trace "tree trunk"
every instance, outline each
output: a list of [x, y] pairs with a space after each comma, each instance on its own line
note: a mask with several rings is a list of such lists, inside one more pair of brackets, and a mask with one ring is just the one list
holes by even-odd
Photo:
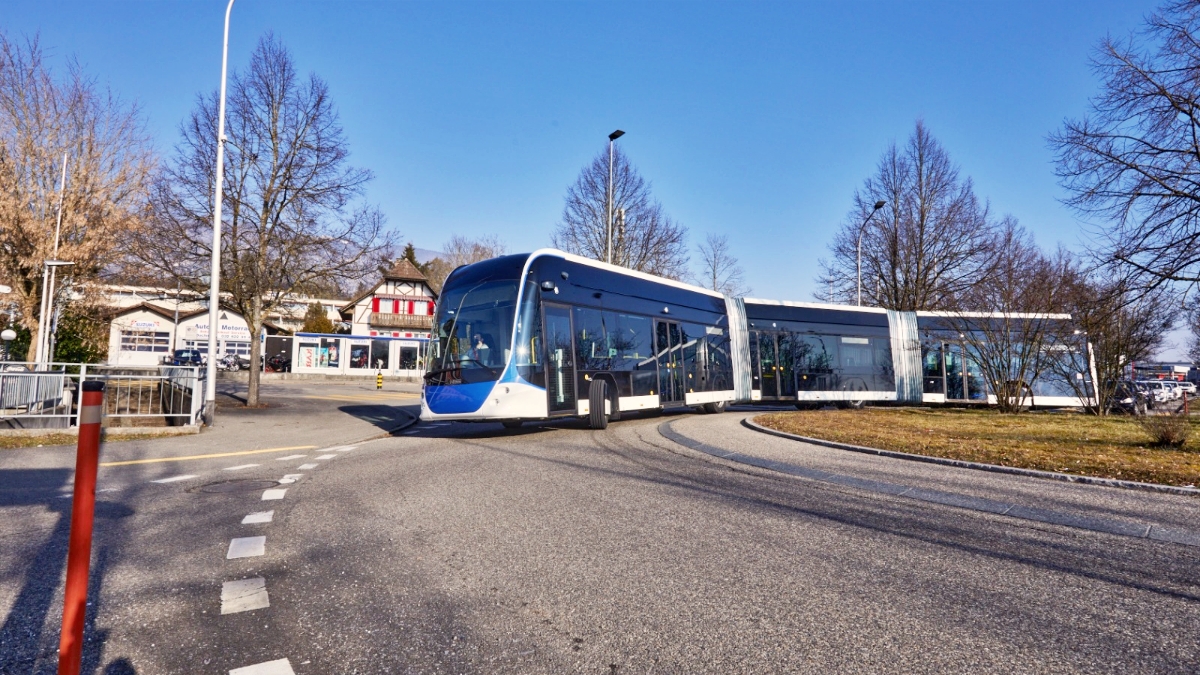
[[259, 336], [262, 330], [262, 299], [256, 297], [253, 301], [251, 316], [247, 318], [251, 334], [250, 338], [250, 365], [248, 375], [247, 407], [256, 407], [259, 403], [259, 389], [261, 377], [261, 348]]

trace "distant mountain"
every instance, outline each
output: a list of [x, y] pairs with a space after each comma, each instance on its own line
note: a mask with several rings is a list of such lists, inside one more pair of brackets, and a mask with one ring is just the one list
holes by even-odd
[[417, 260], [422, 264], [426, 263], [435, 258], [446, 256], [443, 252], [419, 248], [414, 248]]

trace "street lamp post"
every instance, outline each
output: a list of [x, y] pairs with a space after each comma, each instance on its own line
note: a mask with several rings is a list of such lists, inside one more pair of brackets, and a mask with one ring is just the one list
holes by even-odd
[[55, 260], [44, 260], [44, 267], [41, 306], [41, 312], [38, 323], [38, 342], [35, 354], [35, 369], [44, 362], [53, 362], [52, 354], [47, 354], [50, 343], [48, 335], [48, 315], [54, 311], [53, 282], [51, 270], [59, 267], [75, 265], [75, 262]]
[[206, 425], [212, 426], [215, 419], [216, 348], [218, 331], [222, 204], [223, 198], [223, 172], [224, 148], [226, 140], [224, 133], [225, 120], [227, 63], [230, 16], [234, 0], [229, 0], [225, 15], [217, 137], [217, 153], [215, 174], [215, 194], [213, 224], [213, 237], [210, 284], [208, 353], [206, 373], [207, 380], [203, 417]]
[[857, 245], [857, 302], [858, 306], [862, 306], [861, 271], [861, 248], [862, 238], [865, 231], [865, 227], [878, 210], [885, 206], [886, 202], [881, 200], [876, 202], [872, 211], [863, 222], [860, 228]]
[[612, 219], [613, 201], [613, 167], [614, 155], [613, 142], [620, 137], [624, 135], [625, 132], [621, 130], [616, 130], [609, 135], [609, 177], [608, 184], [606, 226], [607, 237], [607, 252], [606, 261], [612, 265], [613, 251], [613, 223]]
[[[40, 306], [38, 340], [35, 351], [35, 368], [47, 357], [46, 352], [50, 342], [45, 332], [45, 318], [53, 302], [53, 288], [55, 281], [55, 265], [51, 265], [51, 260], [45, 261], [42, 289], [42, 297]], [[56, 259], [58, 252], [62, 218], [62, 208], [65, 191], [66, 165], [68, 156], [64, 152], [60, 182], [60, 191], [57, 211], [55, 235], [51, 257]], [[52, 354], [48, 359], [52, 362]]]

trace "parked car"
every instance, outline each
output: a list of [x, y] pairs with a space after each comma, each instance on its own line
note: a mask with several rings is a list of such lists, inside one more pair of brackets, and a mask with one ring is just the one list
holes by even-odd
[[199, 366], [203, 365], [204, 361], [199, 350], [195, 349], [176, 349], [170, 364], [178, 366]]
[[1182, 390], [1179, 386], [1179, 382], [1172, 380], [1163, 380], [1163, 385], [1168, 389], [1171, 394], [1172, 400], [1178, 400], [1182, 398]]
[[1140, 381], [1138, 384], [1145, 387], [1150, 395], [1150, 400], [1155, 403], [1170, 403], [1174, 398], [1171, 388], [1162, 381], [1158, 380], [1150, 380], [1148, 381]]
[[1184, 381], [1178, 383], [1179, 388], [1190, 397], [1194, 397], [1196, 393], [1197, 389], [1196, 385], [1191, 382]]
[[1151, 407], [1147, 391], [1136, 383], [1126, 382], [1118, 382], [1112, 401], [1112, 407], [1114, 411], [1137, 415], [1145, 414], [1149, 407]]

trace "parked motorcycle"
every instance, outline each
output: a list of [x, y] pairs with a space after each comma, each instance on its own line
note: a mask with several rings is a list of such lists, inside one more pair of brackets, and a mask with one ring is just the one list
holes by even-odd
[[249, 361], [241, 358], [234, 354], [227, 354], [218, 361], [217, 366], [219, 370], [228, 371], [237, 371], [249, 368]]
[[291, 363], [290, 358], [284, 351], [277, 354], [266, 358], [266, 367], [269, 372], [290, 372]]

